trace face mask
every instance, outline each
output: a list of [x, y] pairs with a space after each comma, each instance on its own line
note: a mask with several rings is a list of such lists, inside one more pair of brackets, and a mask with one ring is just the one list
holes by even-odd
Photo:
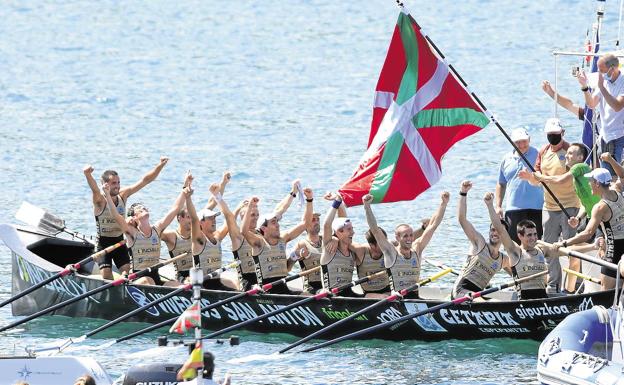
[[609, 75], [609, 71], [606, 71], [608, 72], [603, 75], [604, 79], [605, 79], [610, 82], [612, 81], [612, 77]]
[[560, 134], [547, 134], [547, 138], [548, 142], [552, 145], [556, 145], [560, 143], [562, 139], [562, 135]]

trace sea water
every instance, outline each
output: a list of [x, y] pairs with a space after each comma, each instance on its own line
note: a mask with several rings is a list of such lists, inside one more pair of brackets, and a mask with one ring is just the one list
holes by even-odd
[[[15, 223], [14, 214], [23, 199], [65, 218], [68, 228], [88, 234], [95, 233], [91, 196], [81, 168], [92, 163], [96, 178], [106, 169], [118, 169], [123, 187], [135, 182], [165, 155], [171, 159], [157, 180], [131, 198], [130, 203], [142, 201], [149, 207], [152, 223], [164, 216], [181, 190], [183, 174], [190, 168], [195, 176], [193, 200], [203, 206], [211, 183], [219, 180], [223, 171], [230, 170], [233, 176], [225, 196], [231, 207], [249, 196], [259, 195], [261, 211], [268, 212], [288, 192], [295, 177], [315, 190], [315, 209], [324, 213], [329, 206], [320, 196], [327, 190], [336, 190], [351, 174], [367, 145], [374, 90], [399, 11], [393, 0], [355, 1], [125, 2], [5, 1], [0, 9], [0, 222]], [[545, 144], [544, 121], [555, 114], [552, 101], [539, 89], [542, 79], [555, 84], [553, 49], [581, 49], [587, 29], [595, 19], [594, 1], [437, 1], [405, 1], [413, 15], [506, 130], [526, 126], [536, 147]], [[296, 340], [293, 336], [242, 333], [240, 346], [207, 342], [208, 349], [216, 355], [217, 377], [229, 371], [235, 384], [322, 384], [326, 383], [397, 384], [500, 384], [535, 383], [537, 342], [496, 339], [477, 341], [411, 342], [347, 342], [308, 354], [294, 353], [279, 358], [240, 359], [276, 351]], [[442, 190], [453, 193], [445, 218], [424, 254], [459, 269], [469, 246], [456, 221], [458, 190], [463, 178], [475, 183], [468, 196], [468, 216], [479, 231], [487, 231], [488, 221], [482, 195], [496, 187], [499, 160], [511, 148], [493, 124], [456, 145], [444, 158], [442, 180], [414, 201], [373, 206], [380, 225], [389, 230], [403, 221], [417, 225], [436, 210]], [[68, 353], [94, 356], [116, 377], [131, 365], [166, 359], [182, 362], [187, 356], [182, 347], [166, 353], [142, 350], [155, 346], [155, 333], [99, 351], [89, 350], [145, 325], [124, 324], [73, 347]], [[45, 316], [0, 337], [2, 354], [22, 353], [25, 346], [41, 346], [84, 334], [104, 321]], [[558, 87], [577, 102], [583, 98], [570, 71], [581, 59], [560, 59]], [[10, 251], [0, 246], [0, 299], [10, 297]], [[617, 2], [607, 2], [603, 40], [612, 48], [617, 32]], [[581, 127], [575, 117], [559, 108], [569, 142], [579, 140]], [[365, 220], [361, 206], [349, 209], [358, 241], [363, 241]], [[302, 211], [295, 203], [280, 224], [284, 230], [298, 222]], [[8, 306], [0, 310], [0, 323], [6, 324], [15, 320]], [[452, 278], [447, 276], [440, 285], [451, 286]], [[424, 276], [437, 271], [426, 264]]]

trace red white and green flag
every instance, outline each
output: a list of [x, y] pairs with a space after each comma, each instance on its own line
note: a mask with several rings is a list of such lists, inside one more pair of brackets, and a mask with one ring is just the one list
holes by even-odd
[[201, 319], [200, 306], [199, 301], [195, 301], [189, 308], [184, 311], [171, 327], [169, 330], [170, 333], [184, 334], [192, 328], [201, 326]]
[[459, 81], [450, 74], [448, 64], [436, 55], [414, 20], [405, 12], [401, 11], [376, 88], [368, 147], [353, 176], [338, 190], [347, 206], [359, 205], [363, 195], [370, 193], [376, 203], [412, 200], [439, 180], [441, 176], [441, 159], [453, 144], [477, 132], [488, 124], [489, 120]]

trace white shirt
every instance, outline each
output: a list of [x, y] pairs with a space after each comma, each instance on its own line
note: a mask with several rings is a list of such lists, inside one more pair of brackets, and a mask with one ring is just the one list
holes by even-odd
[[[603, 141], [608, 142], [624, 136], [624, 109], [617, 112], [607, 104], [600, 91], [597, 87], [592, 95], [600, 97], [597, 109], [600, 115], [599, 133]], [[613, 83], [604, 79], [604, 85], [608, 92], [615, 98], [624, 94], [624, 75], [621, 71], [617, 78]]]

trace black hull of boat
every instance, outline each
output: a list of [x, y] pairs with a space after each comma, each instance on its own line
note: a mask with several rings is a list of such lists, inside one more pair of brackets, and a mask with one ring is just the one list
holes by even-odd
[[[507, 338], [542, 340], [551, 330], [569, 314], [598, 305], [610, 306], [613, 299], [613, 290], [588, 294], [521, 301], [476, 302], [471, 304], [455, 305], [365, 336], [368, 340], [374, 338], [392, 340], [425, 340]], [[252, 324], [244, 329], [262, 333], [284, 333], [300, 336], [305, 336], [360, 310], [377, 300], [335, 297], [313, 301], [280, 314]], [[111, 320], [121, 316], [147, 303], [171, 292], [173, 288], [139, 285], [124, 285], [114, 287], [51, 313], [71, 317], [85, 317]], [[32, 252], [38, 242], [50, 243], [48, 238], [32, 236], [20, 236], [23, 231], [7, 225], [0, 225], [0, 236], [12, 252], [13, 294], [19, 293], [62, 269]], [[225, 305], [203, 313], [203, 325], [206, 329], [217, 330], [271, 311], [304, 298], [300, 296], [264, 294], [244, 297]], [[104, 281], [79, 274], [65, 277], [49, 284], [12, 303], [13, 315], [26, 316], [101, 286]], [[340, 328], [339, 335], [389, 321], [440, 304], [440, 301], [418, 300], [406, 300], [381, 306]], [[178, 316], [191, 304], [191, 292], [184, 292], [126, 320], [132, 322], [156, 323]], [[231, 292], [202, 290], [202, 306], [237, 294]], [[75, 261], [89, 254], [88, 247], [78, 242], [73, 243], [85, 249], [81, 256], [71, 249], [71, 241], [63, 240], [60, 248]], [[59, 254], [54, 260], [62, 266], [71, 262]], [[337, 335], [328, 332], [325, 338]], [[23, 241], [29, 237], [34, 241]]]

